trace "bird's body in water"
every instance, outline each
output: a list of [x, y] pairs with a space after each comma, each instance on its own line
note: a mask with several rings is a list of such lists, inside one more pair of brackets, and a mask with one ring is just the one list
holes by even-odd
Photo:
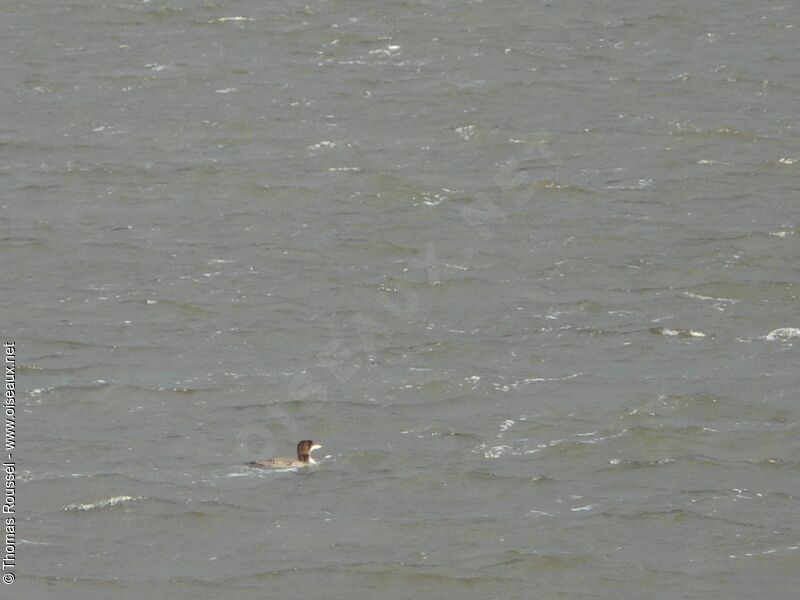
[[248, 463], [249, 466], [264, 468], [281, 469], [307, 466], [317, 463], [311, 456], [312, 451], [322, 447], [311, 440], [301, 440], [297, 446], [297, 458], [295, 459], [280, 457], [264, 459]]

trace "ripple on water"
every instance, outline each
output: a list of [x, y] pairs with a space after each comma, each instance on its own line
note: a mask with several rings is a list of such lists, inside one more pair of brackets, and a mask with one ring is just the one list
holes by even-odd
[[85, 503], [70, 503], [61, 508], [65, 511], [88, 511], [111, 508], [120, 505], [128, 504], [139, 501], [144, 500], [145, 496], [134, 496], [122, 495]]

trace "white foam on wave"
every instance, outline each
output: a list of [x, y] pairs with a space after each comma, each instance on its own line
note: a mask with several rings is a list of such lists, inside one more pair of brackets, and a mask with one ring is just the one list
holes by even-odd
[[542, 377], [526, 378], [522, 380], [512, 382], [506, 384], [498, 382], [493, 382], [492, 385], [497, 391], [508, 392], [521, 386], [535, 383], [548, 382], [556, 382], [565, 381], [579, 377], [583, 375], [583, 372], [579, 372], [559, 377]]
[[87, 511], [102, 508], [107, 508], [144, 499], [144, 496], [125, 496], [117, 496], [91, 503], [72, 503], [63, 507], [62, 510], [69, 511]]
[[707, 334], [700, 331], [693, 330], [677, 329], [663, 327], [654, 329], [652, 332], [667, 336], [699, 337], [702, 338], [707, 337]]
[[800, 328], [788, 327], [783, 327], [774, 330], [761, 338], [768, 341], [785, 340], [800, 336]]
[[367, 54], [373, 55], [396, 56], [401, 52], [401, 46], [397, 45], [387, 45], [386, 47], [372, 50]]
[[507, 419], [501, 423], [499, 427], [500, 432], [502, 433], [506, 431], [512, 427], [515, 423], [515, 421], [511, 419]]
[[497, 458], [513, 451], [512, 447], [508, 445], [495, 446], [487, 449], [485, 445], [481, 445], [478, 450], [483, 450], [483, 454], [485, 458]]
[[708, 300], [720, 302], [736, 303], [736, 300], [727, 298], [715, 297], [698, 294], [691, 292], [684, 292], [684, 295], [689, 298], [704, 300]]
[[519, 448], [506, 444], [499, 445], [490, 447], [486, 444], [481, 444], [473, 449], [471, 453], [481, 454], [486, 458], [499, 458], [506, 455], [511, 456], [523, 456], [533, 454], [540, 452], [541, 448], [535, 448], [531, 449], [529, 446], [525, 445]]
[[324, 140], [312, 145], [307, 147], [308, 150], [318, 150], [324, 148], [333, 148], [337, 146], [335, 142]]
[[249, 17], [243, 16], [234, 16], [230, 17], [221, 17], [208, 22], [210, 24], [220, 24], [230, 22], [254, 22], [254, 19]]
[[751, 552], [745, 553], [738, 555], [731, 554], [728, 558], [733, 559], [750, 558], [775, 554], [786, 551], [795, 551], [800, 550], [800, 546], [793, 545], [795, 546], [788, 546], [776, 548], [771, 548], [766, 550], [755, 552]]

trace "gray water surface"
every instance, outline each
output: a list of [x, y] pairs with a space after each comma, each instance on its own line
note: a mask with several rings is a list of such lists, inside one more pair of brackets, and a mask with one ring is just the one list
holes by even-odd
[[[0, 8], [0, 179], [3, 335], [16, 342], [18, 358], [18, 570], [11, 597], [31, 599], [260, 599], [795, 598], [800, 581], [800, 299], [799, 9], [794, 2], [450, 1], [29, 1]], [[289, 453], [303, 437], [322, 442], [322, 464], [304, 473], [266, 473], [242, 466], [251, 459]]]

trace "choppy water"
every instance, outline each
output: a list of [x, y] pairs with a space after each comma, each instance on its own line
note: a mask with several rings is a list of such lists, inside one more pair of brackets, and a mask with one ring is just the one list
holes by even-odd
[[[20, 598], [400, 598], [796, 598], [800, 562], [800, 405], [798, 401], [800, 242], [797, 38], [800, 12], [794, 3], [728, 2], [326, 1], [35, 1], [3, 5], [0, 129], [4, 335], [17, 343], [20, 451], [18, 581], [11, 589]], [[255, 472], [241, 464], [290, 449], [304, 436], [323, 442], [324, 463], [307, 474]]]

